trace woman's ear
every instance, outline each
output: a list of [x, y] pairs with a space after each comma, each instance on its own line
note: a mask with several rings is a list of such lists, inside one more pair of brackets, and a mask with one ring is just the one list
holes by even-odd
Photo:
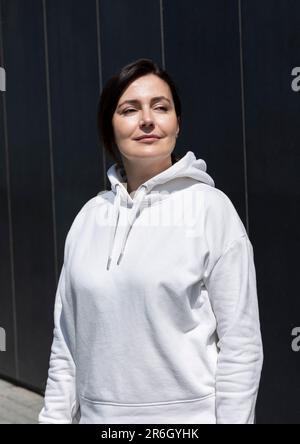
[[178, 122], [178, 129], [176, 135], [176, 137], [178, 137], [181, 127], [181, 120], [180, 116], [177, 118]]

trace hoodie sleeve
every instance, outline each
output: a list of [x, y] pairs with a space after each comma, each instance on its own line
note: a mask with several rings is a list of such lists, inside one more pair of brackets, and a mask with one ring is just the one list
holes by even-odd
[[76, 335], [74, 309], [69, 276], [71, 272], [69, 266], [73, 248], [76, 243], [76, 239], [85, 220], [87, 210], [98, 205], [99, 196], [97, 195], [85, 203], [75, 217], [68, 232], [65, 240], [64, 255], [64, 259], [56, 291], [54, 310], [54, 327], [48, 374], [43, 407], [39, 414], [38, 423], [45, 423], [60, 424], [67, 423], [78, 423], [80, 419], [80, 406], [77, 394], [76, 385], [76, 364], [74, 360], [74, 356], [76, 347]]
[[259, 317], [256, 282], [256, 276], [252, 245], [246, 233], [229, 244], [216, 262], [205, 282], [208, 293], [217, 322], [218, 346], [219, 350], [216, 374], [216, 408], [217, 424], [254, 424], [255, 407], [263, 361], [263, 351]]
[[39, 424], [46, 423], [54, 424], [67, 423], [72, 423], [77, 408], [75, 383], [76, 371], [75, 364], [71, 353], [70, 340], [72, 334], [71, 321], [72, 317], [67, 309], [66, 294], [65, 263], [61, 271], [56, 294], [54, 310], [54, 328], [47, 382], [44, 400], [44, 404], [38, 418]]

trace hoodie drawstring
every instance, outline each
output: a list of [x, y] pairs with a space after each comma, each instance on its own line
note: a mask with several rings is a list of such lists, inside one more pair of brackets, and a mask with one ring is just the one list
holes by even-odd
[[[116, 186], [116, 195], [114, 201], [114, 205], [112, 214], [111, 229], [109, 245], [108, 259], [107, 264], [107, 270], [109, 270], [112, 258], [112, 252], [113, 248], [120, 215], [121, 195], [121, 191], [120, 186], [118, 183]], [[124, 250], [130, 230], [136, 218], [145, 194], [147, 190], [146, 186], [143, 185], [141, 189], [137, 194], [129, 217], [129, 222], [126, 228], [122, 244], [121, 251], [117, 263], [119, 265], [124, 254]], [[114, 220], [115, 222], [115, 228], [114, 225]]]
[[[112, 210], [111, 228], [110, 234], [109, 249], [108, 253], [107, 270], [108, 270], [110, 266], [111, 260], [111, 256], [113, 248], [114, 241], [117, 228], [119, 219], [120, 204], [121, 200], [120, 191], [120, 187], [116, 185], [116, 195], [114, 199], [113, 212]], [[113, 221], [116, 220], [115, 227], [113, 225]], [[116, 215], [117, 212], [117, 217]]]

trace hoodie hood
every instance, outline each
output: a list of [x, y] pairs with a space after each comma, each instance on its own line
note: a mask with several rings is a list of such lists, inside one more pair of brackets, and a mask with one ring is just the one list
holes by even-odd
[[[182, 158], [170, 167], [141, 184], [136, 191], [129, 194], [127, 190], [127, 180], [126, 173], [124, 168], [118, 168], [116, 163], [111, 166], [107, 171], [107, 175], [111, 185], [111, 189], [114, 194], [113, 206], [109, 246], [107, 265], [107, 270], [109, 270], [112, 257], [111, 257], [118, 225], [120, 212], [120, 207], [124, 205], [130, 208], [130, 212], [122, 243], [121, 251], [116, 264], [119, 265], [123, 256], [129, 233], [137, 217], [138, 213], [143, 207], [151, 205], [156, 201], [166, 197], [163, 192], [163, 186], [174, 179], [185, 178], [191, 178], [211, 186], [215, 186], [214, 182], [210, 175], [206, 172], [207, 167], [206, 162], [202, 159], [196, 159], [195, 155], [192, 151], [188, 151]], [[174, 189], [176, 187], [174, 182]]]

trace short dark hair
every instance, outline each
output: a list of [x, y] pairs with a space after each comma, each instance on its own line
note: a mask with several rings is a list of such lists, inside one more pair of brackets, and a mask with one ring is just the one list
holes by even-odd
[[[156, 75], [166, 82], [169, 86], [172, 94], [176, 114], [181, 125], [181, 103], [177, 92], [177, 88], [174, 82], [166, 71], [162, 69], [154, 62], [151, 59], [141, 58], [125, 66], [115, 75], [110, 78], [103, 89], [100, 96], [97, 109], [97, 128], [99, 140], [103, 145], [106, 150], [112, 157], [119, 167], [122, 165], [122, 159], [115, 143], [112, 119], [118, 102], [124, 90], [128, 87], [131, 82], [140, 77], [151, 73]], [[171, 154], [172, 164], [181, 159], [172, 152]]]

